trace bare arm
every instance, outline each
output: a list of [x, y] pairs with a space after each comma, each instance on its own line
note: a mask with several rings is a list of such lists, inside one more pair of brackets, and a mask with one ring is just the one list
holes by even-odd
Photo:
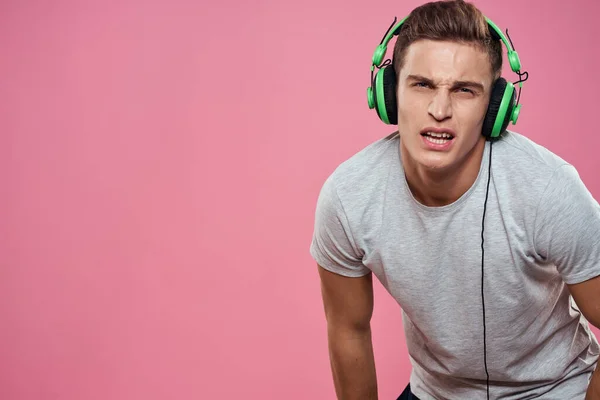
[[370, 322], [373, 310], [373, 296], [372, 273], [358, 278], [345, 277], [331, 272], [318, 265], [324, 308], [326, 317], [330, 360], [336, 393], [339, 400], [377, 400], [377, 384], [374, 357], [371, 336]]
[[[600, 276], [577, 284], [568, 286], [573, 299], [584, 316], [593, 326], [600, 329]], [[600, 400], [600, 367], [597, 366], [588, 388], [585, 400]]]
[[587, 390], [585, 400], [600, 400], [600, 367], [597, 366], [595, 371], [593, 375]]

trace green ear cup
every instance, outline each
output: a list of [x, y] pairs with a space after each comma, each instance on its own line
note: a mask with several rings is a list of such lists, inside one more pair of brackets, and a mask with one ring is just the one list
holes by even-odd
[[387, 67], [385, 67], [378, 72], [375, 78], [375, 86], [376, 110], [380, 118], [384, 123], [389, 124], [389, 120], [386, 108], [385, 107], [385, 103], [384, 80], [384, 73]]
[[[394, 36], [398, 35], [404, 22], [408, 16], [396, 23], [396, 18], [375, 50], [372, 57], [371, 73], [372, 79], [371, 86], [367, 88], [367, 100], [369, 109], [375, 109], [380, 119], [387, 124], [396, 124], [396, 117], [397, 111], [396, 107], [395, 84], [395, 74], [392, 65], [387, 64], [388, 60], [381, 66], [387, 51], [387, 46], [389, 42]], [[380, 68], [373, 78], [373, 75], [375, 67]]]
[[385, 66], [375, 76], [372, 94], [372, 97], [374, 101], [374, 107], [380, 119], [387, 124], [397, 124], [397, 107], [395, 90], [396, 82], [395, 72], [392, 66]]
[[373, 89], [372, 87], [368, 87], [367, 90], [367, 97], [369, 109], [373, 109], [375, 106], [375, 102], [374, 98]]
[[494, 138], [499, 136], [506, 128], [509, 119], [512, 114], [512, 110], [514, 106], [514, 86], [503, 78], [499, 78], [494, 84], [492, 88], [488, 108], [484, 120], [482, 128], [482, 135], [488, 138]]
[[492, 130], [490, 137], [494, 138], [499, 136], [503, 132], [504, 132], [509, 123], [512, 116], [515, 102], [515, 92], [514, 85], [510, 82], [505, 81], [505, 88], [504, 88], [498, 109], [498, 112], [495, 118]]

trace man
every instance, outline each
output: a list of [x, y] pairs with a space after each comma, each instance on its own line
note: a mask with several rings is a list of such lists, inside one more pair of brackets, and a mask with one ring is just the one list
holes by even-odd
[[[394, 80], [393, 99], [385, 99], [399, 132], [372, 143], [342, 163], [325, 181], [318, 199], [311, 253], [318, 265], [326, 318], [332, 372], [338, 399], [377, 399], [377, 383], [370, 328], [373, 305], [373, 273], [401, 307], [412, 372], [409, 383], [400, 399], [543, 399], [600, 400], [600, 368], [596, 368], [600, 347], [587, 322], [600, 328], [600, 206], [583, 184], [573, 166], [540, 145], [502, 125], [500, 135], [490, 135], [494, 119], [489, 116], [500, 109], [497, 83], [503, 63], [500, 42], [491, 32], [481, 11], [465, 1], [430, 2], [412, 11], [399, 32], [389, 73]], [[516, 120], [512, 105], [507, 116]]]

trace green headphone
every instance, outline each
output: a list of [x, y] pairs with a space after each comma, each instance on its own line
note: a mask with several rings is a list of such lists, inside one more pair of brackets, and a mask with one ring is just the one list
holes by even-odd
[[[400, 33], [403, 24], [408, 17], [406, 17], [396, 24], [396, 19], [376, 49], [372, 58], [371, 75], [371, 86], [367, 90], [368, 104], [370, 109], [375, 109], [380, 119], [387, 124], [397, 124], [397, 105], [395, 88], [396, 84], [396, 74], [390, 59], [381, 64], [387, 50], [387, 45], [392, 38]], [[505, 131], [510, 121], [516, 124], [521, 108], [516, 97], [514, 84], [501, 77], [493, 85], [489, 104], [482, 128], [482, 134], [488, 138], [495, 138]], [[512, 70], [521, 76], [528, 74], [520, 72], [521, 64], [517, 53], [509, 41], [502, 32], [491, 20], [486, 17], [492, 37], [503, 42], [507, 50], [509, 63]], [[526, 78], [517, 82], [521, 88]], [[373, 71], [376, 66], [379, 70], [373, 78]]]

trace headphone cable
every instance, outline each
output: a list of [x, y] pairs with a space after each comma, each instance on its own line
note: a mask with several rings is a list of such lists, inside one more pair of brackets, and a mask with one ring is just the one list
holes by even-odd
[[481, 281], [481, 293], [482, 297], [483, 317], [484, 345], [484, 363], [486, 375], [487, 399], [489, 400], [490, 396], [489, 381], [489, 374], [487, 364], [487, 355], [486, 332], [485, 304], [484, 293], [484, 225], [490, 182], [491, 174], [492, 152], [492, 146], [493, 142], [490, 141], [489, 157], [488, 168], [488, 178], [484, 206], [482, 222], [482, 226], [481, 237], [482, 241], [481, 245], [482, 253], [482, 262], [481, 266], [482, 270]]

